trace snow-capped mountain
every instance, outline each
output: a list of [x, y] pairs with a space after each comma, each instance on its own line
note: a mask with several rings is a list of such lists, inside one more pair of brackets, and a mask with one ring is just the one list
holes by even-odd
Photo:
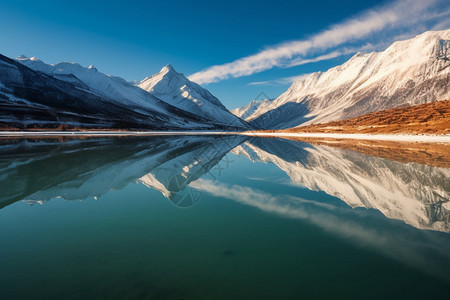
[[37, 126], [47, 128], [55, 128], [62, 124], [80, 127], [113, 128], [173, 128], [180, 127], [185, 120], [180, 117], [174, 118], [174, 122], [170, 124], [171, 116], [148, 109], [146, 113], [139, 113], [123, 105], [113, 102], [90, 90], [73, 75], [67, 76], [67, 82], [40, 72], [35, 71], [14, 60], [0, 55], [0, 104], [1, 108], [0, 121], [0, 126], [23, 128], [33, 128]]
[[245, 127], [248, 125], [233, 114], [214, 96], [210, 92], [199, 85], [191, 81], [182, 74], [175, 71], [170, 64], [162, 68], [160, 72], [139, 82], [138, 87], [150, 93], [168, 103], [174, 106], [197, 115], [200, 115], [206, 118], [222, 124], [238, 127]]
[[249, 117], [262, 105], [266, 106], [270, 104], [272, 100], [268, 99], [260, 100], [255, 99], [245, 106], [241, 107], [231, 110], [231, 113], [244, 120], [245, 120]]
[[77, 84], [81, 82], [80, 88], [85, 87], [107, 99], [114, 101], [120, 104], [132, 107], [138, 110], [143, 108], [166, 112], [169, 107], [164, 102], [150, 94], [138, 89], [121, 78], [105, 74], [100, 72], [92, 65], [88, 67], [84, 67], [77, 63], [62, 62], [55, 64], [47, 64], [43, 62], [35, 57], [28, 58], [24, 56], [19, 56], [16, 60], [28, 67], [36, 71], [42, 72], [55, 78]]
[[384, 51], [365, 54], [358, 53], [345, 63], [324, 72], [316, 72], [300, 79], [292, 84], [288, 90], [272, 102], [261, 104], [257, 110], [246, 119], [251, 124], [265, 128], [287, 128], [350, 118], [381, 110], [415, 104], [419, 104], [448, 99], [450, 98], [450, 29], [441, 31], [429, 31], [408, 40], [400, 41], [394, 43]]
[[248, 125], [242, 122], [238, 125], [226, 123], [221, 120], [193, 113], [172, 105], [156, 97], [150, 93], [128, 82], [121, 78], [101, 73], [94, 66], [84, 67], [76, 63], [63, 62], [56, 64], [47, 64], [34, 57], [30, 58], [19, 56], [16, 61], [0, 55], [0, 101], [5, 113], [0, 114], [2, 126], [24, 128], [36, 127], [47, 128], [54, 128], [64, 124], [77, 127], [142, 129], [162, 130], [167, 129], [177, 130], [186, 129], [210, 130], [225, 129], [241, 129]]
[[360, 153], [326, 146], [312, 146], [308, 144], [278, 139], [252, 139], [242, 144], [232, 151], [236, 154], [245, 156], [254, 161], [271, 162], [275, 164], [288, 175], [293, 182], [300, 184], [311, 190], [324, 192], [340, 199], [353, 208], [362, 207], [379, 210], [382, 214], [391, 219], [398, 219], [417, 228], [437, 230], [446, 232], [450, 231], [450, 224], [448, 220], [450, 213], [450, 187], [446, 179], [450, 177], [450, 169], [433, 167], [414, 163], [406, 164], [381, 158], [368, 156]]

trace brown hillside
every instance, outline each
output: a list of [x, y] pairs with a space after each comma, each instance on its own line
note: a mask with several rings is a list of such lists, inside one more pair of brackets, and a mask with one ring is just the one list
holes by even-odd
[[322, 124], [318, 124], [282, 130], [279, 132], [307, 133], [363, 133], [386, 134], [396, 134], [400, 133], [415, 134], [450, 134], [450, 100], [446, 100], [418, 105], [392, 109], [376, 112], [350, 119]]

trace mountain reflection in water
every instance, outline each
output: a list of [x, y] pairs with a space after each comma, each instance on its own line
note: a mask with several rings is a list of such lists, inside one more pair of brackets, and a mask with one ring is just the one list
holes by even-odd
[[[2, 141], [0, 151], [0, 190], [0, 207], [5, 206], [20, 200], [43, 203], [53, 198], [62, 198], [66, 200], [82, 200], [88, 197], [99, 197], [111, 190], [118, 190], [135, 181], [157, 190], [178, 206], [192, 206], [196, 199], [186, 199], [185, 189], [200, 189], [199, 184], [189, 185], [206, 175], [215, 177], [210, 171], [230, 152], [247, 158], [254, 162], [272, 162], [286, 173], [293, 182], [315, 191], [321, 191], [338, 198], [353, 208], [360, 207], [378, 210], [388, 218], [401, 220], [417, 228], [437, 230], [446, 232], [450, 231], [450, 169], [415, 163], [405, 163], [333, 147], [283, 139], [257, 138], [248, 139], [240, 136], [191, 136], [187, 137], [170, 137], [69, 140], [59, 144], [49, 140]], [[449, 162], [444, 159], [441, 164], [445, 165]]]
[[[450, 244], [447, 234], [450, 230], [450, 169], [438, 166], [439, 159], [434, 159], [432, 164], [409, 162], [364, 154], [359, 151], [348, 150], [343, 147], [272, 138], [249, 138], [241, 136], [183, 136], [177, 137], [107, 138], [78, 139], [59, 141], [40, 139], [0, 140], [0, 208], [18, 201], [24, 201], [29, 204], [42, 203], [58, 197], [67, 200], [82, 200], [92, 197], [97, 199], [112, 190], [122, 189], [131, 183], [138, 183], [160, 192], [176, 206], [183, 208], [193, 207], [206, 194], [232, 200], [283, 217], [305, 220], [326, 230], [375, 248], [385, 254], [407, 262], [442, 278], [449, 279]], [[243, 184], [232, 184], [221, 182], [220, 172], [233, 173], [233, 169], [239, 169], [228, 155], [244, 157], [256, 164], [261, 163], [272, 163], [290, 177], [291, 185], [314, 191], [323, 192], [338, 199], [332, 202], [304, 198], [294, 194], [274, 193]], [[443, 153], [443, 166], [448, 165], [448, 157]]]

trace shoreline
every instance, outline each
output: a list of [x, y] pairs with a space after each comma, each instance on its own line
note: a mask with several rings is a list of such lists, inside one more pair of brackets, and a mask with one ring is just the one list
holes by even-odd
[[240, 135], [264, 137], [287, 137], [333, 139], [373, 140], [408, 142], [429, 142], [450, 143], [450, 135], [427, 135], [423, 134], [419, 135], [407, 134], [354, 134], [332, 133], [308, 133], [262, 132], [254, 132], [250, 131], [244, 132], [202, 131], [0, 131], [0, 137], [14, 137], [18, 138], [35, 137], [71, 137], [96, 136], [100, 137], [123, 136], [172, 136], [183, 135], [187, 136], [192, 135]]
[[89, 136], [109, 137], [110, 136], [165, 136], [188, 135], [232, 135], [241, 134], [238, 132], [225, 132], [203, 131], [118, 131], [110, 130], [108, 131], [0, 131], [0, 137], [66, 137]]
[[277, 133], [257, 132], [249, 132], [245, 134], [250, 136], [271, 137], [287, 137], [308, 138], [331, 139], [367, 140], [391, 141], [402, 142], [424, 142], [428, 143], [432, 142], [441, 143], [450, 143], [450, 135], [428, 135], [422, 134], [418, 135], [408, 134], [355, 134], [333, 133], [291, 133], [281, 132]]

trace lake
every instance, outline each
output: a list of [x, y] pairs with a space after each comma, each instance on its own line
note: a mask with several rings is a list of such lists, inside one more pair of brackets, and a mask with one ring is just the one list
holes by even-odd
[[28, 139], [2, 139], [0, 145], [0, 299], [330, 299], [445, 299], [450, 291], [450, 173], [448, 145], [397, 145], [295, 140], [233, 136], [201, 136], [155, 137]]

